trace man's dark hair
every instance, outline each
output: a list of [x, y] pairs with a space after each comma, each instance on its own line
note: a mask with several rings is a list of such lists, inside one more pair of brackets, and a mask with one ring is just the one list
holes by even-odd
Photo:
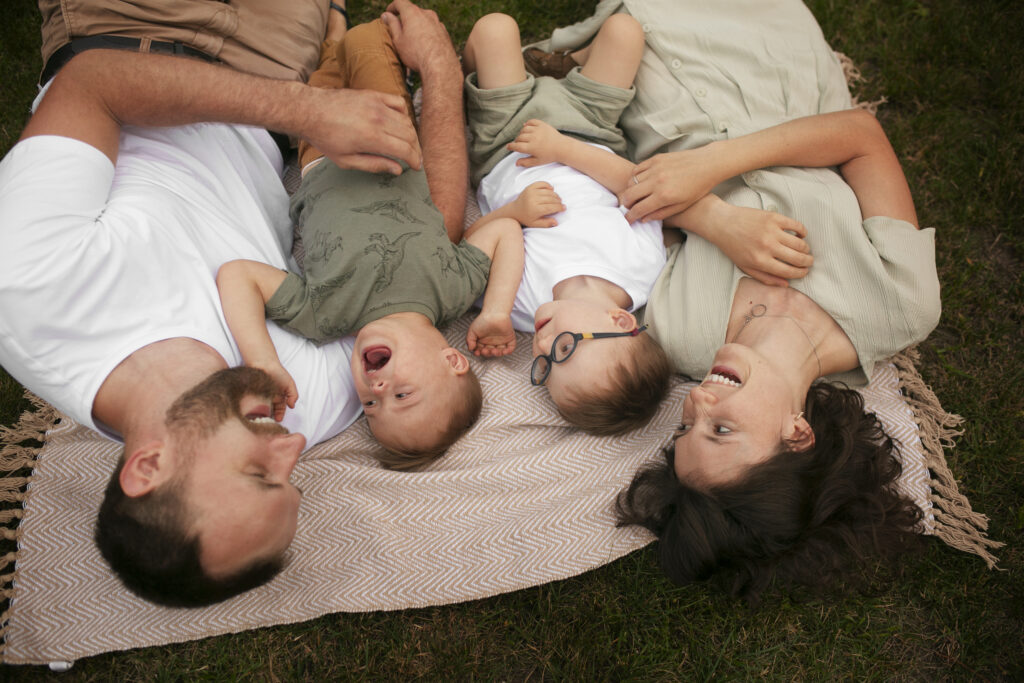
[[124, 495], [118, 478], [127, 458], [123, 457], [109, 482], [99, 511], [95, 539], [100, 552], [127, 588], [146, 600], [170, 607], [198, 607], [218, 602], [258, 586], [272, 578], [282, 567], [282, 557], [257, 562], [229, 577], [214, 579], [206, 573], [199, 562], [199, 535], [189, 530], [190, 520], [182, 501], [184, 473], [159, 489], [135, 498]]
[[756, 602], [760, 593], [772, 582], [823, 589], [852, 568], [859, 568], [867, 555], [893, 559], [918, 543], [915, 530], [922, 516], [916, 504], [900, 496], [894, 487], [902, 468], [893, 453], [894, 446], [874, 414], [864, 413], [862, 396], [852, 390], [822, 383], [811, 386], [805, 409], [816, 443], [804, 452], [784, 450], [765, 462], [754, 466], [736, 481], [704, 488], [680, 482], [674, 473], [674, 445], [665, 448], [666, 461], [642, 468], [616, 502], [620, 525], [641, 524], [659, 537], [658, 555], [663, 571], [677, 584], [714, 578], [723, 579], [730, 592]]

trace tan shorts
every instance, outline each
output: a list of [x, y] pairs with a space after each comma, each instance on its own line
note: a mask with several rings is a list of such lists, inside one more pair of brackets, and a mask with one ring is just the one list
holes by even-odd
[[[322, 42], [319, 66], [310, 77], [309, 85], [316, 87], [334, 89], [348, 88], [373, 90], [402, 96], [406, 102], [407, 111], [415, 126], [412, 102], [404, 79], [404, 66], [399, 62], [388, 28], [378, 19], [349, 29], [341, 41], [326, 41]], [[304, 140], [299, 142], [299, 155], [300, 169], [324, 154]]]

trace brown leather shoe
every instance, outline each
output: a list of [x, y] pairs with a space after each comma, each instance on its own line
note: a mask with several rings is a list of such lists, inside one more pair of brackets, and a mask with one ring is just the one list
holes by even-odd
[[570, 50], [559, 52], [545, 52], [537, 48], [529, 48], [523, 52], [524, 64], [527, 71], [535, 76], [550, 76], [556, 78], [564, 78], [578, 63], [571, 57]]

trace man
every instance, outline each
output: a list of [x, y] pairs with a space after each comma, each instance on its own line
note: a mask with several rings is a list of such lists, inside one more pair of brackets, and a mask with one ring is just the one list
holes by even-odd
[[[335, 435], [354, 420], [360, 408], [347, 370], [350, 340], [318, 347], [273, 327], [269, 329], [283, 363], [298, 383], [301, 400], [279, 425], [274, 420], [274, 390], [266, 375], [246, 368], [227, 370], [241, 361], [222, 317], [214, 277], [221, 262], [245, 257], [285, 268], [291, 241], [287, 197], [280, 183], [281, 157], [265, 128], [312, 141], [340, 166], [392, 173], [421, 165], [420, 145], [399, 98], [369, 91], [321, 90], [288, 80], [271, 80], [195, 59], [104, 49], [74, 50], [49, 84], [18, 143], [0, 165], [0, 361], [13, 376], [73, 418], [125, 443], [123, 458], [108, 487], [96, 536], [102, 551], [128, 586], [146, 598], [172, 605], [206, 605], [257, 585], [274, 574], [294, 534], [300, 493], [288, 480], [302, 448]], [[402, 0], [394, 0], [388, 22], [401, 59], [423, 76], [425, 91], [460, 92], [461, 78], [449, 38], [436, 16]], [[458, 145], [447, 145], [457, 167], [461, 135], [461, 99], [431, 98], [432, 113], [457, 134]], [[102, 41], [87, 48], [124, 46]], [[426, 163], [445, 165], [443, 155]]]

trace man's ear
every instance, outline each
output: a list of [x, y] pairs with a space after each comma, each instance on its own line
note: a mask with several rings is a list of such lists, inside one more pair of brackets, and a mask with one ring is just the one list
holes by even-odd
[[119, 476], [119, 481], [122, 489], [127, 497], [138, 497], [146, 494], [155, 489], [169, 475], [163, 442], [154, 440], [136, 449], [128, 456]]
[[623, 331], [631, 331], [637, 328], [637, 322], [635, 316], [622, 308], [611, 310], [611, 316], [616, 326]]
[[465, 374], [470, 368], [468, 359], [458, 350], [453, 347], [447, 347], [442, 352], [443, 356], [457, 375]]
[[793, 430], [789, 436], [785, 439], [787, 447], [792, 451], [803, 452], [813, 447], [815, 443], [815, 435], [811, 427], [802, 412], [794, 417]]

